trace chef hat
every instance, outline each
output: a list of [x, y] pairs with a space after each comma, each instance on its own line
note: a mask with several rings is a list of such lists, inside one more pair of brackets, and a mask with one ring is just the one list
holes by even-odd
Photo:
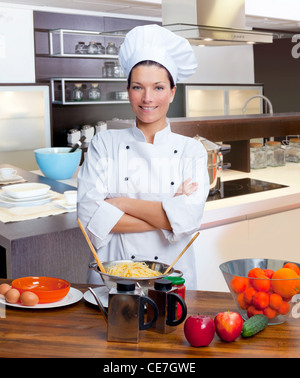
[[179, 81], [186, 79], [196, 71], [197, 65], [197, 61], [192, 48], [188, 41], [165, 28], [154, 24], [136, 27], [129, 32], [120, 48], [119, 56], [119, 60], [123, 70], [128, 78], [133, 67], [139, 62], [147, 60], [151, 60], [161, 64], [170, 72], [175, 84]]

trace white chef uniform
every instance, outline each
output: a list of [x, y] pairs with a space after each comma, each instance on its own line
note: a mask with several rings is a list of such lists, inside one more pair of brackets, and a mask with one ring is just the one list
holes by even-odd
[[[207, 169], [207, 152], [199, 141], [171, 132], [168, 119], [165, 128], [156, 133], [153, 144], [147, 142], [143, 133], [136, 125], [128, 129], [104, 131], [95, 135], [90, 144], [85, 161], [80, 170], [78, 177], [78, 215], [98, 253], [101, 261], [122, 260], [151, 260], [171, 264], [190, 241], [194, 233], [199, 230], [205, 204], [209, 189], [209, 181]], [[119, 61], [128, 79], [133, 66], [142, 61], [150, 60], [160, 63], [169, 71], [175, 83], [188, 77], [196, 71], [197, 61], [192, 48], [187, 40], [158, 25], [137, 26], [128, 33], [120, 48]], [[137, 233], [110, 233], [123, 214], [122, 210], [103, 200], [119, 196], [161, 202], [173, 230], [159, 230]], [[173, 267], [182, 271], [188, 289], [196, 289], [196, 271], [193, 244]], [[198, 190], [189, 196], [184, 195], [174, 196], [180, 185], [188, 178], [199, 184]], [[88, 273], [88, 282], [101, 283], [101, 276], [89, 268]]]
[[[78, 176], [78, 216], [85, 227], [92, 242], [97, 250], [101, 261], [120, 260], [151, 260], [171, 264], [192, 238], [193, 233], [199, 230], [205, 204], [209, 189], [209, 181], [207, 169], [207, 154], [205, 149], [199, 141], [171, 132], [168, 120], [166, 128], [156, 133], [153, 145], [147, 143], [142, 131], [135, 126], [129, 129], [113, 130], [104, 131], [95, 135], [88, 149], [87, 156]], [[161, 201], [173, 231], [159, 230], [138, 233], [109, 233], [124, 213], [117, 208], [103, 200], [111, 197], [126, 196], [132, 198], [154, 201]], [[196, 271], [193, 244], [173, 267], [182, 271], [188, 289], [196, 289]], [[199, 184], [198, 190], [189, 196], [184, 195], [174, 196], [178, 188], [188, 177]], [[88, 283], [102, 283], [100, 275], [89, 268], [88, 273]]]

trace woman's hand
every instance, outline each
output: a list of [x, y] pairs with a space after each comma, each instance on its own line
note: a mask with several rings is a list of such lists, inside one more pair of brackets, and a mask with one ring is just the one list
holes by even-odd
[[186, 180], [180, 185], [175, 194], [174, 197], [177, 196], [184, 194], [188, 196], [195, 192], [198, 188], [198, 183], [190, 181], [193, 179], [189, 178]]

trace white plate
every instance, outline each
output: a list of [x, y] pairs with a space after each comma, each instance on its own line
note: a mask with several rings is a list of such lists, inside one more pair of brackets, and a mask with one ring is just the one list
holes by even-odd
[[35, 310], [36, 309], [41, 309], [56, 308], [73, 304], [81, 300], [83, 296], [82, 292], [79, 290], [71, 287], [68, 294], [64, 298], [59, 301], [50, 303], [46, 303], [38, 304], [34, 306], [25, 306], [19, 303], [14, 304], [8, 303], [2, 298], [0, 298], [0, 304], [3, 304], [9, 306], [18, 308]]
[[[107, 287], [106, 286], [103, 286], [99, 287], [93, 288], [93, 290], [98, 296], [104, 307], [108, 307], [108, 295], [109, 291]], [[85, 300], [91, 304], [96, 305], [97, 305], [96, 301], [92, 293], [89, 290], [85, 292], [83, 296]]]
[[0, 177], [0, 184], [3, 184], [9, 182], [13, 182], [18, 181], [23, 179], [24, 178], [18, 175], [14, 175], [14, 176], [9, 177], [11, 178], [6, 178]]
[[77, 204], [76, 203], [72, 205], [67, 204], [65, 200], [63, 199], [59, 200], [56, 200], [52, 202], [57, 205], [58, 205], [58, 206], [63, 208], [69, 210], [75, 209], [77, 206]]
[[14, 198], [25, 198], [43, 195], [47, 193], [50, 189], [50, 186], [45, 184], [37, 183], [26, 183], [22, 184], [17, 184], [5, 186], [2, 189], [5, 193], [7, 195]]
[[30, 207], [31, 206], [35, 206], [42, 205], [51, 201], [51, 197], [49, 195], [47, 198], [35, 200], [27, 201], [21, 201], [15, 202], [3, 197], [4, 196], [0, 196], [0, 203], [4, 203], [5, 204], [10, 205], [10, 207], [15, 206], [26, 206]]
[[19, 202], [30, 202], [39, 200], [48, 199], [54, 197], [54, 193], [50, 194], [51, 193], [44, 194], [46, 195], [41, 195], [32, 197], [22, 198], [14, 198], [7, 195], [6, 193], [0, 192], [0, 198], [7, 201], [14, 203]]

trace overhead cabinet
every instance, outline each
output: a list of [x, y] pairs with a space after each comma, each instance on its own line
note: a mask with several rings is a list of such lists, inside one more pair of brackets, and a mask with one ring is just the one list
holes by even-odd
[[[263, 93], [263, 85], [257, 85], [208, 85], [188, 84], [190, 85], [184, 85], [186, 117], [202, 117], [211, 116], [234, 115], [243, 115], [243, 108], [247, 100], [253, 96], [261, 96]], [[251, 101], [245, 110], [245, 114], [259, 114], [263, 112], [263, 107], [262, 98], [258, 97]]]

